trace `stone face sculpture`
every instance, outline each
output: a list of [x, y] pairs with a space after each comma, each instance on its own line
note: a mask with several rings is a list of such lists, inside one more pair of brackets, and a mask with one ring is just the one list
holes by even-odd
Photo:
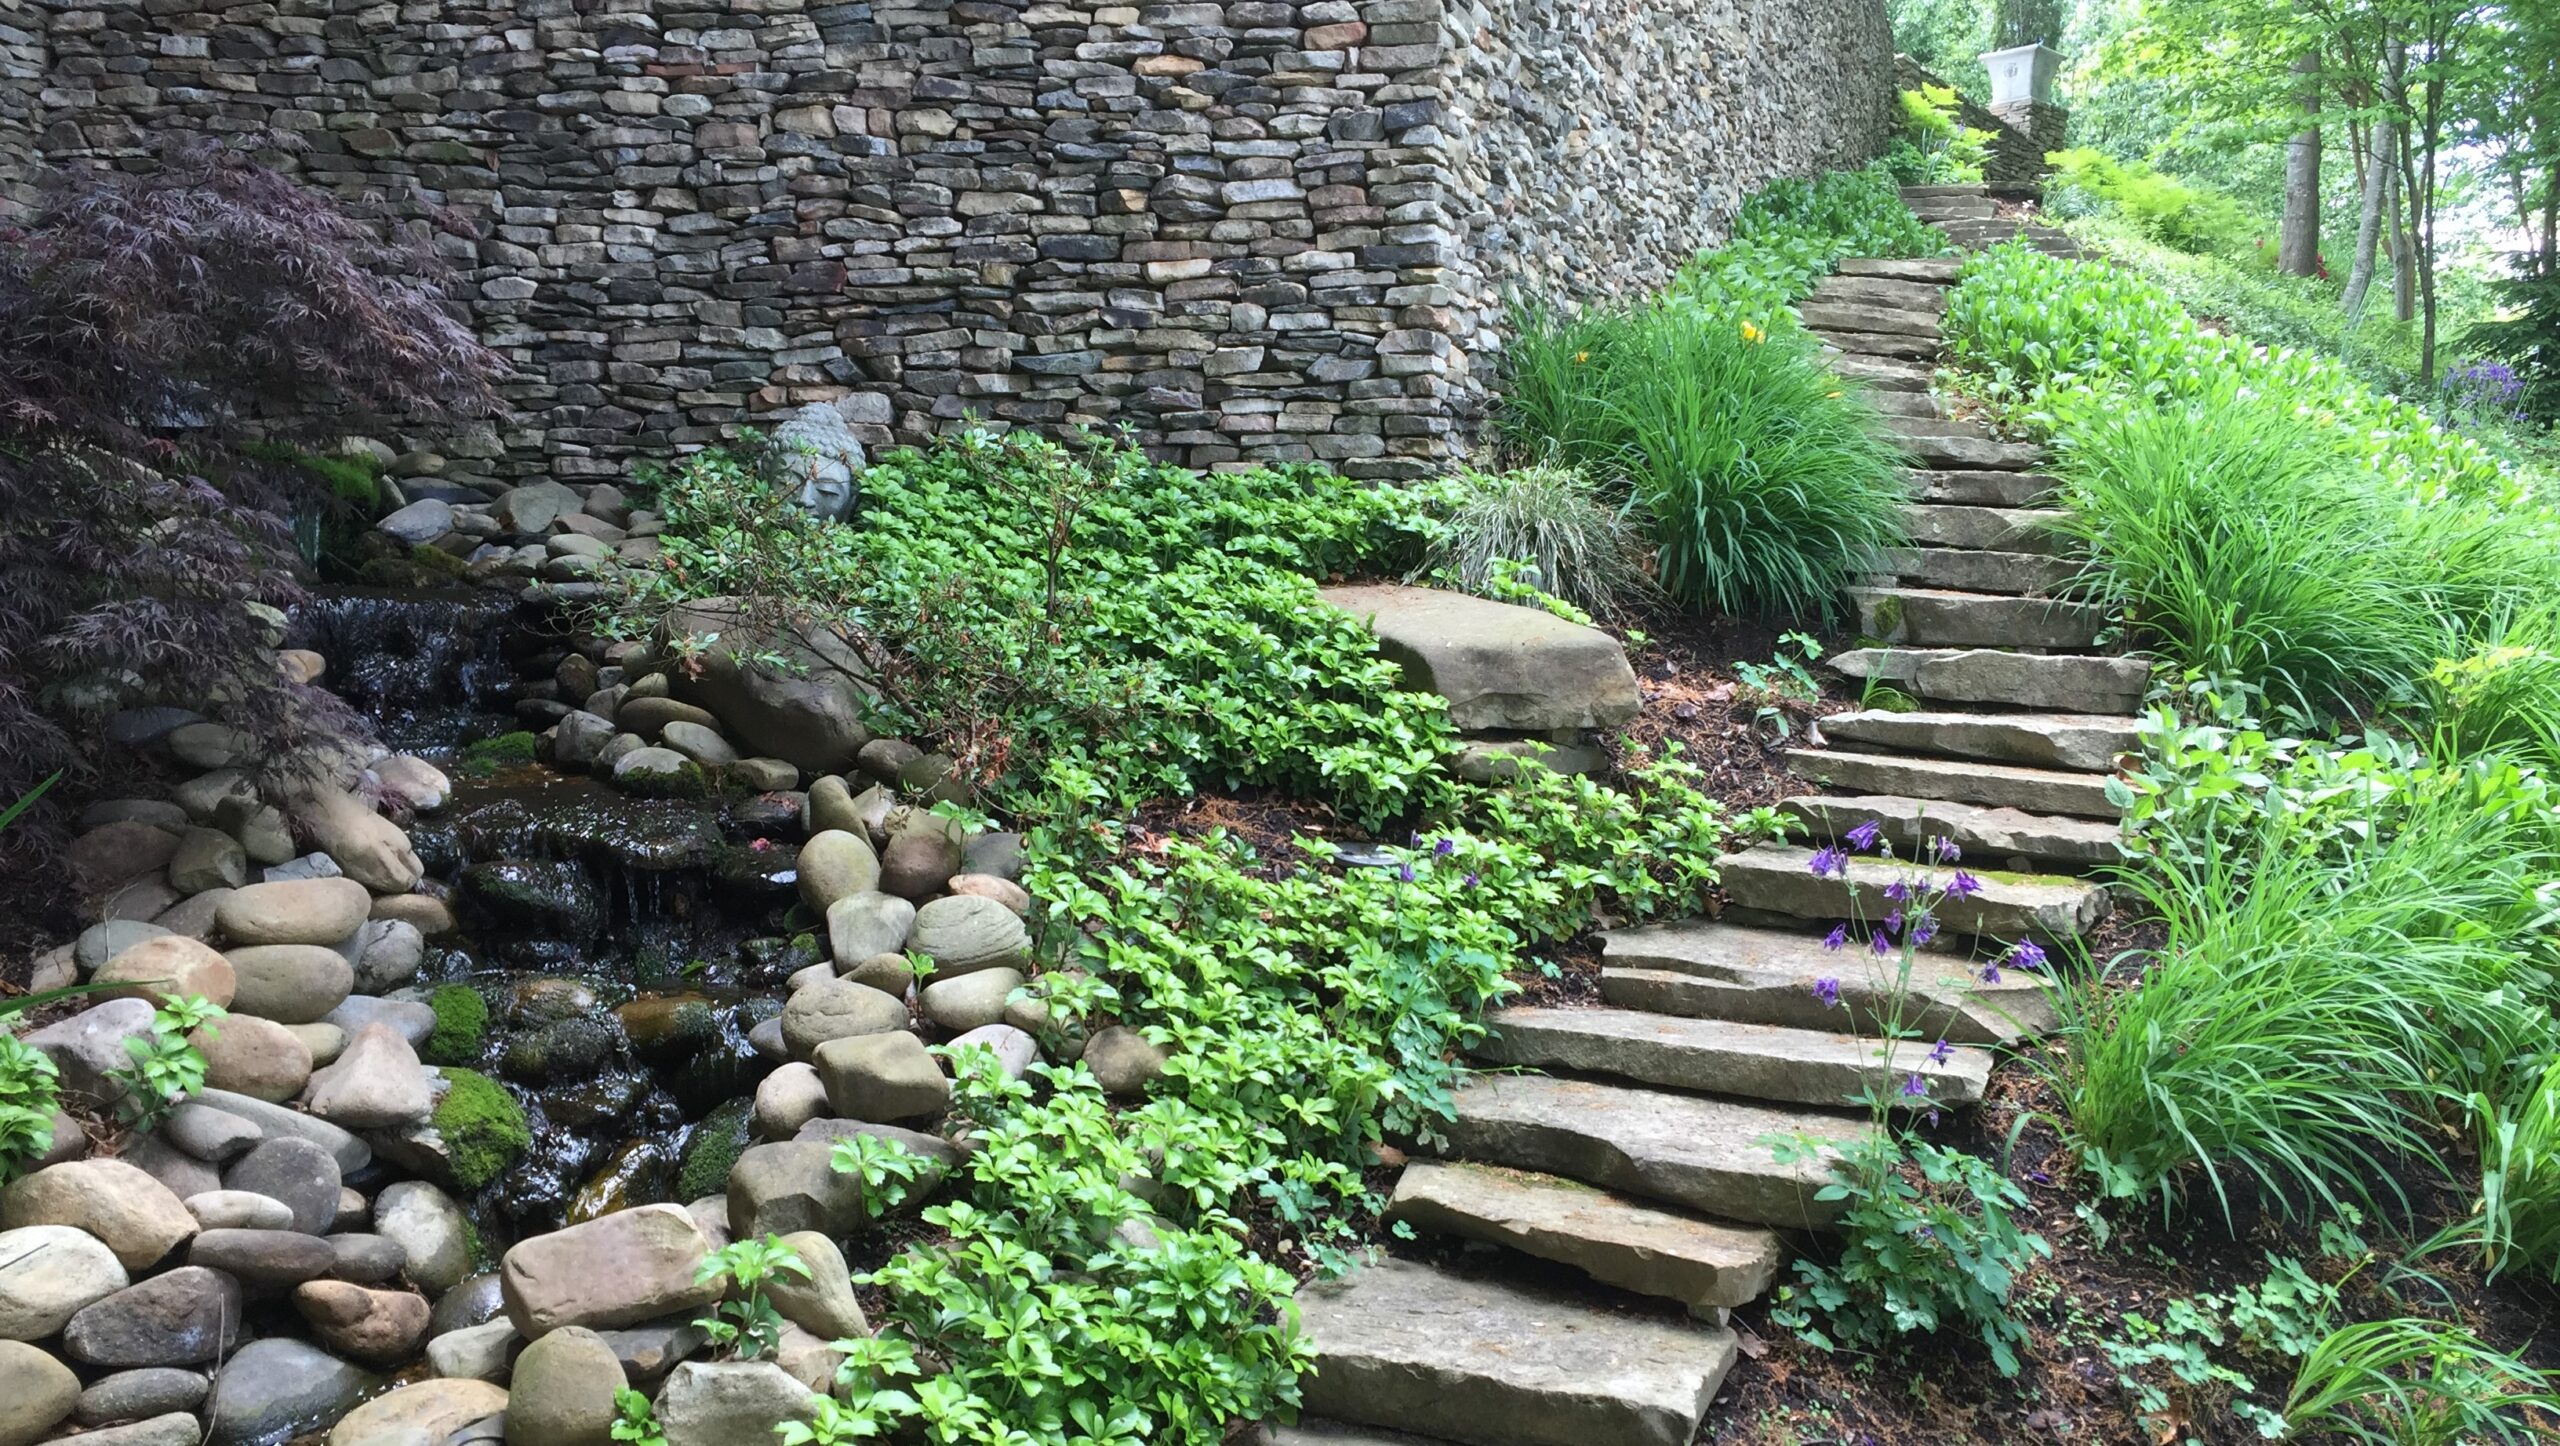
[[796, 506], [819, 521], [841, 521], [851, 516], [859, 495], [857, 476], [867, 464], [866, 454], [840, 411], [829, 403], [813, 402], [799, 408], [774, 430], [771, 466], [779, 483], [797, 485]]

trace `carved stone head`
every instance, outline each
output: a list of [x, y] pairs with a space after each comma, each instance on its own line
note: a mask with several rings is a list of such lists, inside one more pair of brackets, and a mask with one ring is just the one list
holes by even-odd
[[831, 404], [813, 401], [794, 412], [772, 434], [771, 464], [776, 484], [794, 488], [796, 506], [820, 521], [842, 521], [852, 515], [859, 500], [858, 474], [867, 464], [866, 454], [841, 413]]

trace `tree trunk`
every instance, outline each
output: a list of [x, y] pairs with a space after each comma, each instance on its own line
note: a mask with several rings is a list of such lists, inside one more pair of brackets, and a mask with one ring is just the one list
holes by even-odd
[[2320, 234], [2320, 171], [2322, 139], [2319, 117], [2321, 97], [2320, 60], [2316, 50], [2299, 58], [2291, 69], [2302, 80], [2297, 89], [2297, 104], [2307, 124], [2288, 141], [2284, 190], [2284, 208], [2277, 259], [2279, 273], [2307, 277], [2318, 273]]
[[2344, 312], [2352, 318], [2360, 314], [2373, 279], [2393, 165], [2389, 159], [2395, 149], [2395, 127], [2387, 116], [2375, 122], [2370, 150], [2371, 157], [2364, 166], [2360, 211], [2353, 260], [2342, 303]]
[[2402, 185], [2402, 164], [2407, 150], [2405, 134], [2395, 136], [2394, 151], [2387, 164], [2386, 191], [2390, 248], [2394, 272], [2393, 280], [2394, 316], [2397, 321], [2407, 323], [2415, 317], [2416, 297], [2414, 259], [2406, 226]]

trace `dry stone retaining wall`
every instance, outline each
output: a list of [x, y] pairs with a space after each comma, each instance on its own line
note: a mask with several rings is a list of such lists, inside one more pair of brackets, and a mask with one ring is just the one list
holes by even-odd
[[[1314, 458], [1369, 477], [1416, 476], [1461, 457], [1484, 403], [1506, 294], [1622, 291], [1660, 281], [1763, 179], [1857, 158], [1878, 144], [1891, 105], [1890, 48], [1880, 0], [1261, 0], [1133, 5], [986, 0], [816, 4], [806, 0], [515, 0], [507, 5], [343, 0], [0, 0], [0, 43], [14, 14], [40, 15], [42, 151], [53, 161], [132, 165], [154, 131], [294, 132], [305, 176], [421, 228], [451, 216], [477, 234], [443, 231], [483, 335], [513, 362], [516, 417], [501, 437], [441, 442], [412, 465], [461, 478], [595, 480], [810, 400], [838, 400], [867, 444], [920, 439], [978, 415], [1004, 424], [1117, 426], [1190, 465]], [[15, 112], [0, 88], [0, 150]]]

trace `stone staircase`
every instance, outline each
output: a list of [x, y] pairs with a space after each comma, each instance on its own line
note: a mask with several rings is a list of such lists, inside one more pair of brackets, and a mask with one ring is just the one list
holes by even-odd
[[[1918, 1108], [1957, 1109], [1981, 1100], [1998, 1047], [2050, 1027], [2050, 1005], [2034, 976], [2013, 966], [1984, 974], [2019, 941], [2076, 938], [2107, 917], [2109, 893], [2086, 872], [2117, 857], [2117, 817], [2104, 783], [2132, 742], [2146, 665], [2106, 654], [2099, 613], [2053, 596], [2066, 579], [2038, 453], [1945, 414], [1928, 391], [1954, 260], [1851, 260], [1799, 309], [1840, 370], [1866, 382], [1911, 458], [1907, 537], [1851, 595], [1867, 646], [1832, 660], [1880, 704], [1826, 718], [1789, 765], [1819, 787], [1782, 805], [1806, 826], [1803, 842], [1761, 845], [1720, 859], [1724, 907], [1715, 917], [1616, 929], [1603, 936], [1602, 1006], [1497, 1010], [1437, 1159], [1407, 1167], [1387, 1213], [1419, 1233], [1479, 1248], [1372, 1265], [1302, 1290], [1298, 1302], [1318, 1367], [1306, 1383], [1307, 1424], [1271, 1431], [1271, 1443], [1459, 1442], [1472, 1446], [1687, 1446], [1738, 1351], [1725, 1313], [1758, 1297], [1777, 1277], [1786, 1235], [1827, 1229], [1839, 1207], [1818, 1198], [1836, 1151], [1873, 1127], [1849, 1102], [1889, 1070], [1875, 1036], [1899, 958], [1825, 946], [1835, 922], [1882, 912], [1881, 889], [1912, 867], [1862, 854], [1843, 875], [1812, 872], [1813, 850], [1872, 822], [1904, 861], [1937, 836], [1953, 838], [1979, 891], [1940, 903], [1941, 939], [1919, 958], [1905, 1014], [1924, 1039], [1949, 1045], [1935, 1061], [1921, 1042], [1893, 1054], [1890, 1077], [1919, 1076]], [[1962, 241], [2000, 224], [1978, 189], [1910, 192], [1913, 205]], [[1771, 1144], [1782, 1137], [1803, 1145], [1783, 1164]]]

